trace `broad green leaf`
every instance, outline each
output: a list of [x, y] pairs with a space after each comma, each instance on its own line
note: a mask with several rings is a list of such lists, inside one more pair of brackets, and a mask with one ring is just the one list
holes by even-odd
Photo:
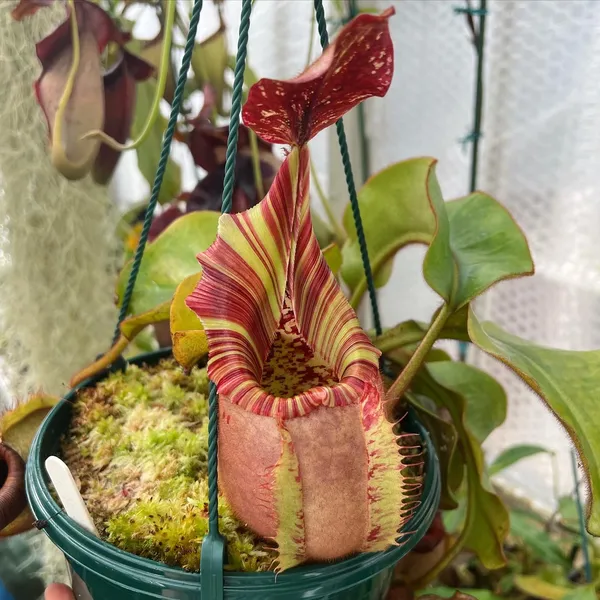
[[481, 445], [491, 432], [502, 424], [506, 418], [507, 402], [505, 391], [499, 383], [489, 375], [473, 366], [465, 363], [453, 362], [443, 367], [435, 367], [435, 379], [441, 385], [462, 396], [465, 401], [465, 425]]
[[202, 90], [206, 84], [210, 84], [213, 88], [216, 94], [216, 109], [221, 114], [223, 106], [223, 95], [225, 88], [225, 74], [228, 64], [227, 39], [225, 27], [223, 25], [215, 33], [205, 40], [195, 45], [192, 55], [191, 63], [195, 79], [199, 89]]
[[565, 428], [576, 447], [590, 483], [591, 499], [587, 526], [591, 535], [600, 535], [600, 439], [600, 413], [597, 396], [600, 385], [600, 351], [567, 351], [541, 347], [508, 333], [492, 323], [480, 323], [471, 310], [469, 316], [469, 334], [472, 341], [481, 349], [510, 367], [518, 375], [543, 399]]
[[564, 596], [563, 595], [563, 600], [597, 600], [598, 597], [596, 591], [596, 589], [597, 583], [583, 586], [579, 586], [571, 590]]
[[[427, 180], [433, 177], [434, 159], [428, 158], [417, 158], [397, 163], [372, 176], [359, 191], [358, 197], [372, 270], [376, 278], [384, 268], [388, 268], [396, 253], [403, 247], [411, 243], [429, 243], [435, 231], [435, 220], [430, 208], [427, 191]], [[343, 258], [342, 277], [352, 292], [352, 304], [356, 306], [357, 301], [366, 290], [366, 283], [356, 231], [350, 205], [347, 206], [342, 222], [349, 238], [343, 248]], [[379, 283], [386, 283], [385, 276]]]
[[[504, 207], [485, 193], [476, 192], [466, 197], [444, 202], [435, 174], [435, 159], [419, 158], [398, 163], [380, 172], [367, 181], [358, 195], [372, 269], [378, 283], [386, 283], [386, 277], [378, 279], [384, 269], [389, 271], [391, 262], [398, 251], [409, 243], [430, 244], [423, 265], [424, 276], [429, 286], [444, 299], [455, 312], [499, 280], [531, 274], [533, 265], [525, 237]], [[366, 288], [366, 283], [351, 211], [349, 206], [344, 216], [344, 225], [349, 238], [343, 249], [344, 261], [341, 274], [351, 291], [351, 305], [357, 306]]]
[[325, 259], [329, 267], [335, 276], [337, 275], [341, 267], [342, 263], [342, 257], [340, 249], [338, 245], [333, 243], [328, 246], [322, 250]]
[[464, 484], [456, 495], [458, 506], [455, 510], [445, 510], [442, 512], [442, 516], [445, 529], [449, 535], [453, 535], [458, 534], [464, 525], [466, 514], [467, 505], [466, 504], [466, 489]]
[[[138, 161], [138, 168], [151, 187], [153, 184], [160, 157], [163, 135], [168, 121], [159, 114], [148, 138], [136, 149]], [[136, 100], [135, 113], [131, 130], [131, 137], [136, 138], [142, 131], [148, 118], [150, 110], [156, 89], [156, 80], [152, 78], [136, 84]], [[169, 158], [159, 197], [159, 203], [168, 202], [179, 195], [181, 191], [181, 170], [178, 164]]]
[[[151, 243], [146, 248], [136, 282], [130, 305], [130, 311], [135, 314], [146, 312], [164, 302], [171, 300], [177, 286], [188, 276], [200, 272], [200, 266], [196, 258], [197, 254], [207, 249], [216, 239], [217, 225], [220, 214], [213, 211], [196, 211], [179, 218], [172, 223]], [[133, 261], [129, 261], [120, 274], [117, 287], [118, 302], [121, 303]]]
[[521, 460], [541, 453], [551, 453], [545, 448], [540, 446], [524, 444], [510, 447], [501, 452], [498, 456], [488, 468], [489, 475], [492, 476], [511, 466], [512, 465]]
[[559, 565], [565, 569], [569, 567], [569, 562], [557, 542], [555, 542], [540, 524], [522, 512], [514, 510], [510, 512], [510, 531], [512, 536], [521, 540], [525, 545], [530, 553], [540, 560], [547, 563]]
[[438, 586], [423, 589], [416, 592], [416, 597], [426, 600], [428, 598], [443, 598], [447, 599], [451, 598], [455, 598], [455, 600], [467, 598], [471, 597], [477, 600], [500, 600], [500, 596], [495, 595], [493, 592], [487, 589], [473, 589], [469, 588], [462, 591], [450, 587]]
[[418, 395], [411, 394], [409, 398], [418, 415], [419, 419], [430, 433], [440, 461], [440, 467], [442, 482], [442, 491], [440, 503], [440, 508], [445, 511], [450, 511], [459, 507], [454, 494], [460, 485], [464, 476], [464, 464], [456, 452], [457, 440], [456, 430], [450, 422], [446, 421], [425, 406]]
[[201, 278], [201, 271], [184, 279], [176, 289], [170, 309], [170, 325], [172, 340], [173, 356], [184, 369], [189, 370], [202, 358], [208, 353], [208, 342], [200, 318], [186, 305], [186, 299], [194, 290]]
[[467, 490], [467, 506], [464, 527], [465, 546], [475, 552], [485, 567], [491, 569], [499, 568], [507, 564], [502, 548], [509, 529], [508, 513], [501, 500], [487, 488], [484, 459], [480, 444], [467, 425], [467, 403], [460, 391], [465, 388], [465, 372], [459, 369], [454, 374], [454, 368], [462, 363], [443, 361], [430, 363], [418, 373], [413, 382], [413, 390], [426, 396], [448, 411], [456, 428], [459, 439], [459, 449], [466, 466]]
[[530, 576], [520, 575], [515, 578], [515, 584], [518, 589], [528, 595], [543, 600], [563, 600], [573, 589], [552, 584], [541, 579], [535, 576]]
[[425, 258], [423, 270], [427, 283], [455, 310], [464, 306], [494, 284], [504, 279], [533, 274], [533, 264], [526, 239], [506, 209], [490, 196], [480, 192], [444, 204], [436, 186], [430, 186], [433, 209], [436, 213], [437, 231]]

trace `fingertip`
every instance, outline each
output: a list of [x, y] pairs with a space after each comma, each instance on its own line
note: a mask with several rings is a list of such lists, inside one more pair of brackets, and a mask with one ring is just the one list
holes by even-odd
[[45, 600], [75, 600], [74, 594], [70, 588], [64, 584], [60, 584], [54, 583], [47, 587], [45, 593]]

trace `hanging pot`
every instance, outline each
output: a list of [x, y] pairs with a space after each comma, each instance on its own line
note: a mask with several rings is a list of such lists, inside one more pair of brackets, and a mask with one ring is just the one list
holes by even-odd
[[[74, 571], [83, 580], [94, 600], [136, 600], [164, 597], [180, 600], [214, 600], [202, 596], [200, 576], [125, 552], [95, 537], [79, 526], [62, 511], [50, 494], [44, 466], [47, 457], [57, 453], [61, 436], [68, 430], [75, 392], [71, 391], [51, 412], [39, 430], [31, 448], [26, 474], [27, 493], [32, 511], [36, 519], [47, 522], [43, 530], [55, 545], [65, 553]], [[425, 475], [421, 504], [407, 524], [399, 546], [380, 553], [363, 554], [333, 563], [297, 567], [278, 575], [274, 573], [226, 573], [224, 577], [224, 600], [290, 600], [308, 598], [312, 600], [383, 600], [388, 592], [395, 564], [411, 550], [425, 534], [435, 516], [440, 496], [440, 476], [438, 460], [428, 435], [419, 423], [413, 421], [408, 428], [421, 436], [426, 450]], [[168, 349], [140, 356], [130, 362], [137, 365], [152, 365], [171, 354]], [[90, 387], [106, 376], [106, 372], [86, 381], [83, 386]]]

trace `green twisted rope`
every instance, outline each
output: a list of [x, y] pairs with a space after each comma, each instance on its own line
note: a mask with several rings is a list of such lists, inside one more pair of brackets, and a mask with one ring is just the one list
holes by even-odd
[[[382, 334], [382, 328], [375, 287], [362, 221], [352, 169], [344, 126], [342, 118], [336, 122], [337, 135], [344, 169], [357, 236], [366, 280], [375, 330], [377, 335]], [[326, 20], [322, 0], [314, 0], [314, 4], [322, 48], [325, 49], [329, 43]]]
[[[473, 43], [477, 59], [476, 68], [475, 91], [473, 110], [474, 123], [472, 132], [463, 141], [472, 143], [470, 167], [470, 182], [469, 189], [472, 194], [477, 188], [480, 140], [482, 136], [483, 98], [483, 76], [485, 41], [485, 32], [487, 9], [487, 0], [480, 0], [478, 10], [469, 6], [455, 8], [455, 12], [466, 14], [472, 19], [468, 22], [473, 29]], [[469, 343], [460, 341], [459, 346], [459, 358], [462, 363], [466, 361]], [[473, 22], [473, 15], [479, 16], [478, 29]]]
[[[243, 97], [243, 83], [247, 52], [247, 46], [252, 4], [252, 0], [243, 0], [237, 53], [235, 66], [228, 140], [226, 155], [224, 182], [221, 211], [228, 214], [231, 210], [235, 179], [235, 169], [241, 108]], [[217, 451], [218, 433], [218, 397], [215, 384], [211, 380], [209, 395], [208, 451], [209, 517], [209, 532], [218, 532], [218, 455]]]
[[131, 299], [142, 260], [160, 191], [162, 185], [174, 134], [183, 99], [183, 95], [192, 56], [203, 0], [195, 0], [189, 26], [189, 31], [172, 104], [172, 107], [167, 127], [164, 134], [159, 162], [153, 184], [151, 197], [145, 213], [144, 222], [132, 264], [131, 270], [127, 284], [113, 338], [113, 345], [120, 336], [120, 324], [127, 316]]
[[[223, 600], [224, 593], [223, 567], [225, 559], [225, 541], [219, 532], [218, 523], [218, 396], [216, 386], [211, 380], [209, 388], [208, 416], [208, 476], [209, 524], [208, 533], [203, 541], [200, 567], [202, 596], [214, 600]], [[248, 37], [253, 0], [243, 0], [242, 7], [236, 60], [235, 64], [232, 100], [227, 148], [221, 211], [225, 213], [231, 212], [233, 192], [235, 183], [235, 169], [245, 66], [246, 62]]]

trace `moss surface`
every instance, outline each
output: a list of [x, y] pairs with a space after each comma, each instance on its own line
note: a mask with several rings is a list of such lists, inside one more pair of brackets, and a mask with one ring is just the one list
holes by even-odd
[[[200, 546], [207, 529], [208, 492], [207, 485], [207, 413], [208, 381], [205, 369], [196, 368], [186, 376], [173, 360], [163, 360], [158, 366], [143, 369], [130, 365], [126, 372], [113, 374], [94, 388], [81, 391], [74, 408], [71, 431], [63, 443], [63, 456], [79, 483], [82, 494], [102, 538], [126, 551], [192, 571], [198, 571]], [[219, 505], [220, 531], [227, 538], [230, 570], [263, 571], [270, 568], [276, 553], [241, 525], [222, 498]]]

